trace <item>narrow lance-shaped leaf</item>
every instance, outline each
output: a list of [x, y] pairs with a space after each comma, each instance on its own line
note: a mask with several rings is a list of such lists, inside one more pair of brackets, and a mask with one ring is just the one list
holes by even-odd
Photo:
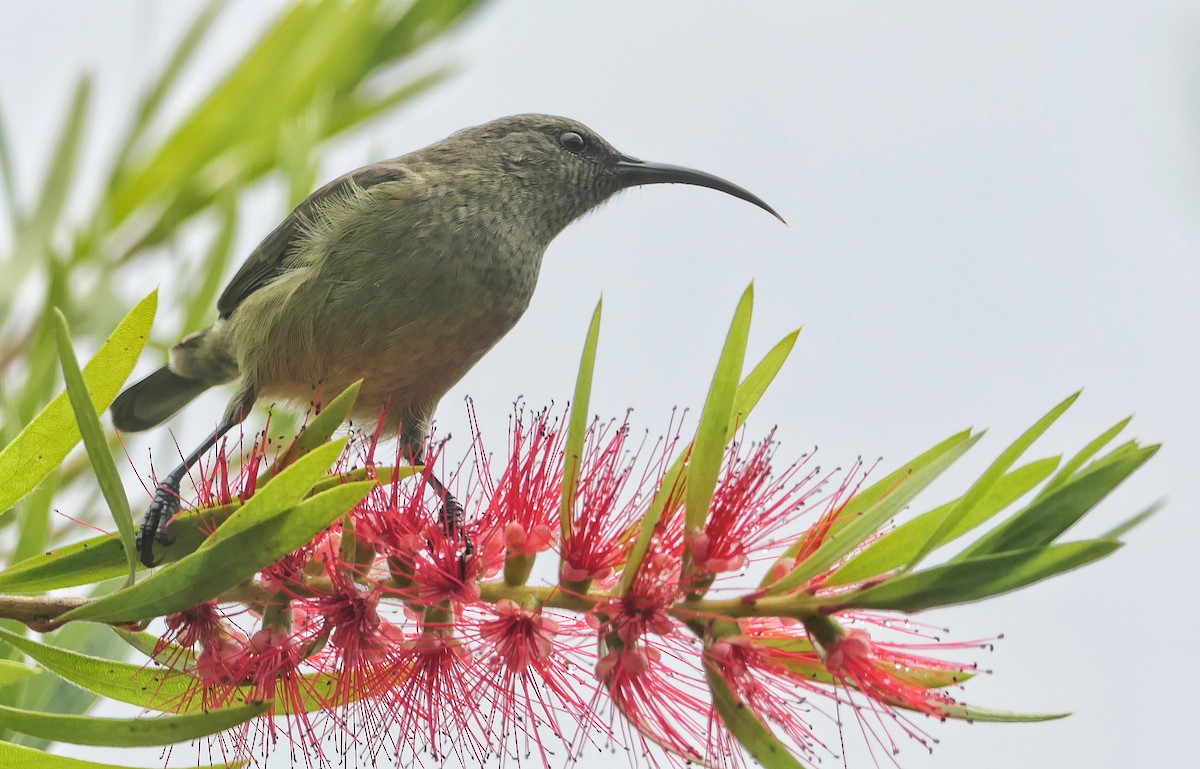
[[[68, 194], [75, 188], [75, 176], [91, 91], [91, 79], [85, 76], [79, 79], [53, 152], [38, 201], [18, 234], [13, 261], [18, 270], [45, 260], [45, 250], [66, 206]], [[14, 287], [19, 273], [6, 275], [5, 287]]]
[[23, 218], [22, 207], [17, 191], [18, 187], [15, 166], [12, 161], [12, 156], [6, 123], [2, 112], [0, 112], [0, 190], [4, 192], [5, 203], [9, 216], [9, 224], [13, 232], [17, 231]]
[[976, 556], [1050, 544], [1094, 507], [1157, 451], [1157, 445], [1132, 451], [1117, 451], [1116, 456], [1110, 455], [1050, 494], [1037, 500], [989, 532], [954, 559], [958, 560]]
[[801, 331], [799, 328], [788, 334], [771, 349], [739, 385], [735, 394], [729, 432], [735, 430], [737, 426], [744, 423], [747, 417], [757, 404], [780, 370], [790, 354]]
[[[827, 536], [833, 536], [885, 496], [893, 491], [907, 478], [959, 447], [961, 442], [971, 437], [971, 430], [964, 430], [945, 439], [866, 488], [858, 490], [845, 504], [828, 529]], [[760, 585], [765, 587], [782, 564], [791, 564], [807, 542], [802, 536], [795, 541], [775, 562], [764, 576]]]
[[1114, 540], [1092, 540], [984, 555], [890, 578], [877, 586], [848, 596], [842, 607], [904, 611], [909, 612], [971, 602], [1010, 592], [1067, 571], [1075, 569], [1109, 555], [1122, 545]]
[[186, 311], [183, 330], [189, 333], [211, 321], [212, 308], [227, 277], [227, 267], [232, 256], [238, 215], [238, 189], [227, 189], [215, 205], [220, 221], [220, 228], [197, 267], [199, 274], [186, 281], [179, 289], [180, 300]]
[[720, 674], [710, 665], [705, 665], [706, 678], [713, 697], [713, 703], [722, 720], [735, 738], [757, 762], [767, 769], [806, 769], [806, 765], [797, 760], [782, 742], [778, 740], [767, 725], [744, 703], [738, 701], [735, 694]]
[[[58, 466], [80, 439], [80, 433], [73, 417], [67, 394], [63, 392], [47, 405], [0, 454], [0, 515], [7, 511]], [[156, 310], [157, 296], [156, 290], [142, 300], [120, 323], [109, 338], [83, 370], [83, 378], [97, 413], [107, 409], [134, 367], [147, 340]]]
[[753, 283], [746, 288], [737, 305], [701, 414], [689, 461], [685, 501], [686, 528], [690, 531], [697, 531], [703, 528], [731, 430], [730, 419], [741, 374], [747, 345], [753, 305]]
[[67, 392], [95, 477], [120, 533], [120, 537], [127, 555], [128, 584], [132, 584], [136, 574], [136, 551], [134, 527], [128, 500], [101, 425], [73, 350], [67, 322], [62, 313], [55, 310], [55, 329], [59, 348], [60, 360]]
[[23, 680], [40, 672], [40, 668], [30, 667], [12, 660], [0, 659], [0, 687], [2, 687]]
[[[97, 583], [120, 576], [123, 572], [127, 559], [124, 547], [119, 538], [111, 534], [104, 534], [60, 547], [27, 559], [0, 573], [0, 591], [24, 594]], [[172, 520], [170, 532], [175, 541], [163, 554], [163, 563], [173, 562], [196, 550], [208, 536], [214, 527], [225, 520], [240, 505], [232, 504], [219, 507], [181, 513]]]
[[1028, 713], [998, 710], [971, 705], [965, 705], [954, 703], [942, 704], [942, 713], [948, 718], [971, 722], [996, 723], [1024, 723], [1041, 722], [1066, 718], [1072, 714], [1066, 712], [1046, 713]]
[[11, 553], [11, 562], [19, 563], [44, 553], [51, 536], [54, 511], [55, 498], [62, 482], [62, 473], [58, 470], [54, 470], [29, 494], [18, 503], [20, 514], [17, 542]]
[[602, 298], [597, 304], [592, 316], [579, 366], [578, 374], [571, 406], [567, 437], [564, 449], [565, 457], [560, 514], [561, 540], [564, 546], [572, 535], [575, 505], [586, 435], [591, 391], [602, 311]]
[[185, 715], [135, 718], [105, 718], [44, 712], [8, 707], [0, 705], [0, 721], [6, 729], [58, 742], [80, 745], [119, 747], [140, 747], [166, 745], [192, 740], [227, 730], [264, 713], [269, 707], [269, 703], [257, 703]]
[[303, 429], [288, 448], [257, 481], [257, 489], [282, 470], [310, 452], [326, 443], [341, 424], [346, 421], [359, 393], [362, 383], [361, 379], [350, 385], [321, 410]]
[[[622, 575], [621, 590], [626, 591], [647, 550], [655, 528], [667, 512], [667, 507], [677, 500], [681, 482], [686, 476], [686, 464], [690, 450], [690, 444], [680, 454], [665, 475], [662, 485], [652, 501], [644, 518], [636, 526], [637, 539], [631, 549]], [[796, 330], [786, 336], [770, 350], [739, 386], [735, 398], [730, 430], [734, 421], [742, 422], [754, 408], [785, 362], [793, 347], [800, 330]], [[626, 536], [632, 536], [633, 529]]]
[[[830, 585], [848, 584], [886, 573], [909, 562], [945, 518], [961, 502], [960, 498], [921, 515], [888, 532], [840, 567], [824, 584]], [[958, 526], [946, 535], [945, 541], [949, 542], [981, 525], [1009, 506], [1052, 473], [1059, 462], [1057, 457], [1032, 462], [1008, 473], [996, 483], [988, 493], [979, 498], [967, 515], [960, 517]]]
[[[21, 769], [131, 769], [126, 765], [103, 763], [52, 754], [7, 742], [0, 742], [0, 766], [9, 767], [21, 767]], [[208, 765], [199, 765], [196, 769], [239, 769], [247, 764], [246, 759], [237, 761]], [[160, 762], [151, 769], [161, 769], [162, 764]]]
[[142, 138], [156, 116], [167, 95], [172, 92], [182, 72], [219, 15], [228, 4], [227, 0], [209, 0], [191, 23], [178, 43], [171, 48], [171, 55], [161, 72], [154, 77], [152, 83], [140, 98], [135, 117], [114, 157], [113, 164], [114, 169], [126, 166], [134, 148]]
[[1154, 503], [1139, 513], [1110, 530], [1103, 535], [1102, 539], [1109, 539], [1118, 540], [1131, 530], [1158, 512], [1165, 505], [1165, 501], [1160, 501]]
[[198, 682], [190, 677], [142, 665], [129, 664], [92, 656], [45, 644], [1, 628], [0, 639], [23, 653], [49, 671], [83, 689], [117, 701], [168, 712], [199, 712], [203, 706], [199, 696], [192, 700], [187, 697], [189, 690], [197, 688]]
[[75, 609], [63, 615], [62, 620], [81, 620], [122, 621], [151, 618], [183, 610], [216, 597], [308, 542], [365, 496], [376, 483], [372, 481], [341, 485], [298, 504], [340, 452], [344, 441], [339, 441], [313, 451], [283, 472], [230, 517], [197, 551], [181, 560], [166, 566], [137, 585]]
[[899, 481], [894, 488], [875, 503], [834, 533], [827, 536], [818, 548], [783, 577], [769, 586], [767, 590], [768, 594], [777, 594], [801, 587], [810, 580], [829, 569], [839, 560], [865, 541], [979, 440], [982, 435], [966, 436], [955, 445], [933, 461]]
[[376, 484], [372, 481], [342, 485], [313, 497], [305, 502], [219, 540], [212, 537], [193, 554], [162, 569], [136, 586], [72, 610], [62, 617], [63, 621], [90, 620], [118, 622], [147, 619], [181, 611], [215, 598], [244, 581], [251, 575], [272, 564], [304, 545], [365, 497]]
[[[126, 561], [124, 549], [115, 535], [105, 534], [60, 547], [27, 559], [0, 573], [0, 591], [24, 594], [97, 583], [119, 576]], [[181, 513], [172, 520], [171, 530], [175, 542], [162, 554], [163, 564], [178, 561], [193, 552], [205, 542], [211, 533], [240, 507], [241, 502]], [[332, 476], [319, 480], [310, 491], [310, 496], [352, 481], [376, 479], [378, 483], [387, 484], [394, 478], [410, 477], [416, 472], [411, 466], [398, 467], [362, 468], [336, 477]]]
[[[167, 713], [197, 713], [206, 710], [202, 694], [203, 684], [190, 675], [143, 664], [131, 664], [88, 655], [41, 643], [0, 628], [0, 638], [56, 675], [80, 688], [120, 702]], [[351, 701], [338, 677], [324, 673], [304, 674], [301, 687], [303, 712], [314, 712]], [[252, 698], [261, 696], [251, 685], [226, 698], [230, 705], [248, 704]], [[296, 712], [290, 700], [276, 704], [275, 714], [284, 714]]]
[[1078, 453], [1065, 463], [1061, 469], [1043, 488], [1038, 495], [1036, 501], [1046, 496], [1066, 483], [1082, 468], [1085, 463], [1097, 454], [1121, 432], [1130, 422], [1133, 417], [1127, 417], [1114, 425], [1084, 447]]
[[1076, 401], [1081, 393], [1077, 392], [1060, 403], [1028, 429], [1001, 454], [975, 483], [954, 509], [943, 518], [934, 531], [906, 565], [905, 569], [912, 569], [934, 549], [942, 544], [959, 523], [1004, 475], [1036, 440]]

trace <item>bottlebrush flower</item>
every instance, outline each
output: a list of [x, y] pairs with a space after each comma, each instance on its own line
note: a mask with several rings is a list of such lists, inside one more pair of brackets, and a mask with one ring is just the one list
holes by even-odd
[[577, 616], [527, 609], [508, 599], [501, 599], [493, 606], [479, 606], [482, 615], [473, 629], [463, 629], [465, 637], [478, 645], [477, 657], [484, 666], [480, 682], [488, 689], [482, 697], [487, 728], [502, 759], [516, 759], [535, 751], [545, 766], [551, 766], [558, 748], [548, 743], [550, 736], [571, 756], [582, 741], [594, 742], [611, 736], [606, 724], [589, 705], [597, 685], [586, 676], [595, 663], [595, 653], [587, 651], [591, 634], [586, 624]]
[[493, 480], [492, 468], [477, 427], [473, 404], [469, 404], [468, 411], [472, 424], [476, 425], [475, 460], [480, 468], [480, 482], [486, 503], [480, 518], [486, 525], [502, 531], [508, 557], [519, 554], [532, 555], [549, 549], [557, 540], [563, 466], [563, 452], [565, 436], [561, 417], [552, 417], [547, 409], [528, 416], [519, 406], [510, 419], [508, 458], [498, 480]]
[[[639, 748], [653, 762], [740, 767], [755, 750], [783, 747], [806, 762], [836, 755], [844, 708], [851, 710], [863, 733], [893, 754], [896, 728], [924, 746], [934, 743], [918, 718], [970, 718], [984, 712], [959, 705], [948, 689], [971, 676], [974, 666], [942, 658], [944, 653], [981, 645], [896, 636], [904, 627], [887, 615], [861, 608], [903, 606], [903, 579], [926, 601], [929, 576], [914, 580], [895, 564], [906, 552], [879, 551], [859, 562], [863, 580], [831, 578], [863, 556], [910, 497], [885, 505], [915, 471], [898, 471], [858, 495], [865, 476], [858, 461], [842, 476], [810, 467], [810, 454], [777, 470], [775, 434], [758, 443], [739, 436], [727, 449], [710, 501], [684, 530], [690, 447], [673, 457], [677, 436], [634, 444], [628, 422], [593, 422], [587, 431], [566, 536], [558, 542], [568, 418], [518, 410], [513, 416], [507, 453], [492, 461], [477, 434], [471, 446], [474, 463], [440, 479], [461, 501], [466, 519], [448, 528], [433, 478], [445, 444], [426, 446], [427, 467], [412, 474], [396, 472], [314, 539], [250, 576], [227, 596], [171, 617], [161, 650], [176, 655], [168, 664], [191, 675], [188, 695], [211, 707], [248, 700], [272, 700], [283, 723], [262, 719], [233, 733], [234, 758], [251, 756], [285, 732], [310, 763], [334, 764], [312, 741], [317, 734], [333, 741], [338, 762], [354, 749], [363, 761], [487, 763], [533, 759], [547, 766], [574, 760], [585, 743]], [[232, 500], [263, 464], [258, 442], [241, 480], [208, 464], [217, 480], [201, 479], [208, 503]], [[379, 432], [353, 443], [334, 473], [385, 474], [376, 462]], [[561, 559], [554, 584], [528, 584], [533, 556], [557, 549]], [[764, 583], [737, 585], [750, 565], [777, 558]], [[707, 597], [715, 583], [722, 597]]]
[[[589, 429], [576, 492], [572, 530], [561, 548], [563, 578], [572, 583], [594, 581], [602, 585], [610, 584], [617, 569], [622, 566], [635, 531], [633, 527], [644, 513], [647, 499], [661, 484], [679, 434], [673, 430], [650, 447], [645, 462], [639, 460], [647, 448], [644, 442], [636, 448], [627, 446], [631, 430], [626, 420], [622, 424], [594, 422]], [[639, 465], [642, 470], [632, 488], [628, 488]]]

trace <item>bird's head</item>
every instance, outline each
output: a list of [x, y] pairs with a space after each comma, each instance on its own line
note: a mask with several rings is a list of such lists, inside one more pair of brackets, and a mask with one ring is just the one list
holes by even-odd
[[502, 172], [496, 177], [503, 190], [537, 209], [536, 213], [552, 231], [551, 237], [572, 221], [606, 200], [618, 191], [629, 187], [665, 183], [689, 184], [717, 190], [750, 202], [784, 221], [766, 202], [744, 188], [705, 172], [683, 167], [643, 161], [620, 152], [590, 128], [573, 119], [539, 114], [523, 114], [499, 119], [458, 132], [444, 142], [456, 152], [473, 156], [473, 166], [485, 173]]

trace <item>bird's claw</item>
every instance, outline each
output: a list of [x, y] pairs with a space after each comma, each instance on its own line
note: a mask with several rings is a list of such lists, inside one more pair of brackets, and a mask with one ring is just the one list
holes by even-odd
[[136, 543], [142, 564], [148, 568], [152, 568], [161, 562], [154, 557], [153, 546], [155, 542], [165, 547], [174, 543], [174, 538], [167, 533], [167, 525], [180, 508], [178, 491], [164, 483], [156, 489], [155, 495], [143, 519], [137, 538]]
[[465, 580], [467, 571], [467, 564], [470, 558], [474, 553], [474, 544], [464, 525], [465, 513], [463, 506], [452, 495], [447, 495], [439, 513], [439, 517], [443, 530], [449, 539], [457, 540], [461, 545], [458, 551], [459, 557], [459, 578]]

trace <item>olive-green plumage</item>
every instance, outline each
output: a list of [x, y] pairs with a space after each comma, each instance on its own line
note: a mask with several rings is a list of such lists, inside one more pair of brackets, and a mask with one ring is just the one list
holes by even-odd
[[168, 365], [124, 391], [112, 405], [113, 425], [124, 431], [144, 430], [162, 422], [210, 386], [237, 381], [237, 390], [221, 425], [229, 430], [260, 397], [306, 404], [336, 395], [357, 379], [364, 380], [352, 417], [365, 423], [376, 420], [385, 401], [389, 424], [400, 427], [405, 445], [418, 452], [440, 398], [513, 327], [530, 303], [546, 247], [564, 227], [626, 186], [673, 182], [711, 187], [745, 199], [776, 215], [765, 203], [742, 188], [699, 171], [641, 161], [623, 155], [580, 122], [546, 115], [519, 115], [466, 129], [420, 151], [355, 170], [318, 190], [296, 208], [251, 254], [219, 298], [217, 321], [172, 348]]

